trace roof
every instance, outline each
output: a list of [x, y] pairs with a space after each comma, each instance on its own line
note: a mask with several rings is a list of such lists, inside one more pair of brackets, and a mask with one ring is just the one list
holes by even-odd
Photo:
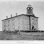
[[29, 3], [28, 7], [32, 7]]
[[17, 17], [22, 16], [22, 15], [31, 17], [31, 16], [36, 18], [40, 18], [38, 17], [36, 17], [33, 13], [33, 15], [21, 14], [13, 17], [12, 17], [5, 19], [2, 20], [2, 21], [10, 19]]

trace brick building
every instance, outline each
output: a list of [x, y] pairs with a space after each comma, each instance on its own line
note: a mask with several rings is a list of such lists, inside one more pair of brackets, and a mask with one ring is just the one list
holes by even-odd
[[25, 9], [27, 9], [27, 14], [23, 14], [17, 15], [13, 17], [12, 18], [12, 14], [10, 18], [7, 17], [6, 19], [2, 20], [2, 29], [4, 32], [4, 30], [8, 31], [12, 31], [19, 30], [19, 31], [24, 30], [25, 31], [26, 30], [30, 31], [34, 30], [38, 30], [38, 17], [36, 17], [33, 13], [33, 7], [31, 5], [27, 5], [29, 6]]

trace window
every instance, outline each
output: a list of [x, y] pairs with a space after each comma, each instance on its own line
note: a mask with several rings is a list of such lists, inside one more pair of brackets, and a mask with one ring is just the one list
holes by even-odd
[[8, 20], [8, 24], [9, 22], [11, 20]]
[[12, 21], [16, 20], [14, 19], [16, 18], [12, 18]]
[[31, 19], [34, 20], [34, 18]]
[[6, 27], [6, 25], [3, 26]]
[[29, 9], [29, 8], [28, 7], [28, 9]]
[[4, 21], [4, 25], [6, 22], [7, 21]]

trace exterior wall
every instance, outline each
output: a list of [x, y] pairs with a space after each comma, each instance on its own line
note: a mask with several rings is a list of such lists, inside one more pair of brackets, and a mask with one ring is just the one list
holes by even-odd
[[20, 30], [29, 30], [29, 18], [30, 17], [26, 16], [22, 15], [24, 16], [20, 16], [6, 20], [2, 21], [2, 29], [5, 30], [9, 31]]
[[31, 30], [32, 28], [32, 24], [34, 27], [34, 29], [38, 30], [38, 18], [32, 17], [31, 18]]

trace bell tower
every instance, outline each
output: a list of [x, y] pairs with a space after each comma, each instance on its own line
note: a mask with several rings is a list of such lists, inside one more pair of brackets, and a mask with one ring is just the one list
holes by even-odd
[[29, 4], [27, 8], [27, 15], [33, 15], [33, 7]]

